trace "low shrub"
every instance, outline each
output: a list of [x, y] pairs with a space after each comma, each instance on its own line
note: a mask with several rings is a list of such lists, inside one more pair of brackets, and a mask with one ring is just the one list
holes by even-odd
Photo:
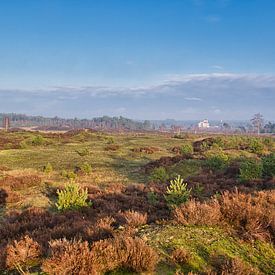
[[275, 153], [271, 154], [262, 158], [263, 172], [263, 176], [266, 177], [275, 177]]
[[267, 196], [258, 196], [254, 198], [249, 194], [238, 193], [238, 191], [231, 193], [227, 191], [223, 193], [221, 198], [220, 205], [220, 209], [222, 216], [223, 220], [229, 224], [235, 231], [238, 235], [246, 239], [251, 239], [270, 240], [273, 229], [269, 226], [271, 225], [275, 215], [271, 213], [274, 212], [274, 206], [266, 203]]
[[257, 179], [262, 177], [263, 170], [263, 166], [261, 161], [258, 161], [254, 159], [246, 159], [241, 162], [239, 172], [239, 177], [242, 182], [245, 182], [251, 180]]
[[184, 144], [180, 147], [180, 151], [183, 156], [192, 156], [193, 152], [193, 147], [191, 143], [186, 143]]
[[90, 202], [87, 202], [88, 196], [88, 190], [86, 189], [81, 189], [79, 185], [75, 182], [71, 182], [65, 186], [64, 190], [57, 190], [58, 199], [56, 205], [57, 209], [59, 210], [78, 209], [82, 207], [90, 206]]
[[51, 258], [45, 260], [42, 266], [42, 270], [50, 274], [84, 274], [100, 274], [120, 268], [123, 268], [135, 272], [145, 272], [154, 270], [158, 259], [156, 252], [151, 248], [141, 239], [124, 236], [119, 236], [113, 239], [108, 239], [94, 242], [91, 248], [89, 248], [88, 242], [62, 240], [50, 241]]
[[44, 166], [43, 171], [44, 173], [49, 174], [53, 172], [53, 168], [51, 164], [52, 163], [48, 163], [46, 164], [48, 165]]
[[31, 145], [35, 146], [39, 146], [44, 144], [45, 143], [45, 139], [42, 137], [44, 136], [38, 135], [34, 137], [33, 137], [31, 141]]
[[264, 150], [264, 146], [263, 142], [259, 139], [255, 138], [249, 138], [248, 141], [248, 150], [252, 153], [254, 153], [260, 155], [262, 154]]
[[121, 214], [122, 218], [126, 221], [124, 222], [131, 227], [138, 227], [147, 223], [147, 213], [143, 214], [139, 212], [131, 210], [129, 210], [122, 213]]
[[174, 250], [173, 251], [171, 255], [171, 257], [174, 263], [182, 265], [183, 264], [187, 264], [190, 258], [190, 254], [184, 249], [182, 248], [178, 248]]
[[77, 152], [79, 156], [83, 157], [89, 155], [89, 149], [88, 148], [84, 148], [82, 149], [76, 150], [76, 154]]
[[210, 169], [216, 171], [221, 170], [227, 167], [229, 159], [227, 155], [222, 152], [216, 152], [215, 154], [211, 154], [207, 157], [206, 162], [206, 166]]
[[30, 267], [35, 266], [39, 263], [39, 258], [41, 255], [41, 248], [39, 244], [28, 236], [25, 236], [18, 241], [14, 241], [10, 244], [7, 245], [6, 250], [6, 265], [8, 269], [13, 270], [17, 270], [19, 273], [24, 274], [27, 272]]
[[214, 253], [210, 255], [210, 263], [214, 268], [215, 269], [211, 272], [217, 272], [217, 274], [228, 275], [258, 275], [262, 274], [259, 271], [244, 263], [241, 259], [237, 258], [231, 258], [226, 255], [217, 253]]
[[155, 268], [158, 260], [158, 256], [156, 252], [143, 241], [142, 239], [138, 238], [127, 237], [123, 237], [115, 239], [115, 245], [119, 248], [116, 250], [124, 252], [127, 256], [122, 263], [121, 266], [122, 267], [134, 272], [144, 272], [153, 271]]
[[73, 181], [77, 178], [77, 174], [72, 171], [70, 171], [62, 170], [61, 172], [61, 176], [68, 179]]
[[54, 240], [49, 243], [50, 247], [50, 253], [51, 257], [45, 260], [42, 265], [42, 270], [49, 274], [57, 275], [78, 274], [96, 274], [91, 263], [91, 256], [89, 247], [88, 242], [84, 242], [73, 240], [75, 241], [69, 241], [65, 239], [60, 240]]
[[170, 185], [167, 188], [166, 193], [164, 196], [167, 203], [169, 205], [173, 207], [187, 202], [189, 198], [192, 190], [187, 188], [187, 183], [184, 183], [182, 178], [181, 178], [179, 174], [176, 178], [170, 181]]
[[80, 167], [80, 170], [83, 174], [88, 175], [92, 172], [92, 168], [90, 164], [87, 162], [83, 163]]
[[178, 207], [174, 209], [173, 214], [174, 219], [178, 224], [185, 225], [216, 225], [220, 222], [221, 218], [220, 206], [218, 201], [214, 198], [208, 202], [202, 202], [202, 203], [193, 199], [189, 201], [185, 204], [183, 204]]
[[150, 178], [150, 181], [158, 183], [166, 183], [169, 178], [169, 176], [165, 168], [163, 167], [159, 167], [154, 169], [153, 170], [150, 175], [149, 180]]

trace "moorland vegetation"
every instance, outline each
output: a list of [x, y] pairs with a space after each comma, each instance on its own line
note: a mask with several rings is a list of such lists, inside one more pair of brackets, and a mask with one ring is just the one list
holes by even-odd
[[78, 130], [64, 133], [35, 132], [23, 131], [0, 132], [0, 271], [4, 274], [129, 274], [146, 272], [155, 274], [274, 274], [275, 266], [275, 141], [273, 137], [258, 137], [235, 135], [229, 136], [205, 134], [196, 135], [186, 134], [174, 137], [170, 134], [138, 133], [108, 133]]

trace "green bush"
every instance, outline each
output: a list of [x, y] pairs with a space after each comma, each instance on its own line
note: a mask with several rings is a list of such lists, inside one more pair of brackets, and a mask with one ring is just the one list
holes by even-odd
[[263, 153], [264, 149], [264, 145], [262, 141], [256, 138], [249, 138], [248, 141], [248, 150], [252, 153], [258, 154], [261, 155]]
[[184, 156], [188, 156], [192, 155], [193, 151], [193, 147], [191, 143], [186, 143], [182, 145], [180, 149], [181, 154]]
[[31, 144], [34, 146], [39, 146], [44, 144], [45, 143], [45, 139], [40, 135], [36, 135], [38, 136], [33, 137], [31, 141]]
[[262, 158], [263, 170], [263, 176], [266, 177], [275, 177], [275, 153], [271, 154]]
[[229, 160], [228, 156], [222, 152], [217, 152], [217, 153], [209, 155], [206, 160], [206, 166], [210, 169], [216, 171], [221, 170], [227, 167]]
[[163, 183], [167, 182], [167, 181], [169, 178], [169, 176], [165, 168], [163, 167], [157, 167], [159, 168], [155, 168], [151, 173], [150, 178], [149, 176], [150, 181], [159, 183]]
[[189, 198], [191, 193], [191, 189], [187, 189], [187, 183], [184, 183], [182, 178], [181, 178], [179, 174], [176, 178], [170, 181], [170, 185], [167, 188], [166, 193], [164, 196], [166, 201], [169, 206], [174, 207], [187, 202]]
[[76, 150], [76, 151], [79, 155], [79, 156], [83, 157], [89, 155], [89, 149], [88, 148], [84, 148], [82, 149]]
[[27, 149], [28, 147], [28, 145], [26, 141], [21, 141], [19, 145], [20, 147], [20, 149]]
[[83, 163], [80, 167], [80, 171], [86, 175], [88, 175], [92, 172], [92, 168], [90, 164], [87, 162]]
[[75, 173], [72, 171], [70, 171], [62, 170], [61, 175], [63, 177], [71, 180], [75, 180], [77, 177], [76, 173]]
[[61, 210], [77, 209], [91, 205], [91, 203], [87, 202], [88, 196], [88, 190], [86, 189], [81, 189], [79, 185], [78, 184], [74, 182], [69, 182], [71, 183], [67, 184], [64, 190], [59, 190], [57, 191], [58, 199], [56, 204], [55, 204], [58, 210], [63, 211]]
[[155, 192], [148, 192], [147, 194], [147, 198], [150, 204], [155, 205], [158, 203], [158, 198]]
[[52, 173], [53, 169], [52, 165], [49, 163], [48, 162], [46, 166], [44, 166], [43, 171], [44, 173], [48, 174]]
[[262, 177], [263, 170], [263, 166], [261, 161], [258, 161], [253, 159], [243, 160], [240, 166], [240, 174], [239, 176], [240, 180], [244, 182], [247, 181], [260, 178]]

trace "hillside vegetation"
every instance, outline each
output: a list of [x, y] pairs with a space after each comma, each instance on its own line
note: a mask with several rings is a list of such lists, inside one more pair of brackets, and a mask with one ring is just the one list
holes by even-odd
[[136, 274], [141, 273], [162, 274], [274, 274], [275, 266], [275, 138], [263, 137], [182, 134], [175, 136], [158, 133], [108, 133], [78, 130], [64, 133], [49, 133], [21, 131], [0, 132], [0, 274]]

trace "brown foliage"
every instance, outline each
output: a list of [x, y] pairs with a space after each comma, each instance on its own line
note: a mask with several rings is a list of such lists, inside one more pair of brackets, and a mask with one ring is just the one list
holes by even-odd
[[122, 213], [121, 212], [121, 216], [124, 221], [128, 226], [133, 227], [138, 227], [147, 223], [147, 213], [143, 214], [139, 212], [130, 210], [129, 210]]
[[125, 268], [136, 272], [151, 271], [155, 268], [157, 261], [157, 255], [151, 247], [147, 246], [141, 239], [122, 236], [120, 236], [113, 239], [102, 240], [94, 243], [90, 250], [88, 242], [75, 241], [69, 241], [65, 239], [50, 242], [51, 258], [45, 260], [42, 266], [42, 270], [51, 274], [97, 274], [113, 270], [119, 268]]
[[116, 151], [120, 148], [119, 145], [115, 144], [109, 144], [111, 145], [107, 145], [104, 149], [106, 151]]
[[190, 224], [195, 225], [214, 225], [218, 224], [221, 218], [220, 206], [219, 202], [215, 199], [213, 199], [208, 202], [204, 202], [202, 203], [197, 201], [193, 199], [189, 201], [185, 204], [183, 204], [176, 208], [173, 213], [174, 214], [174, 218], [177, 223], [184, 225]]
[[23, 267], [37, 264], [37, 262], [41, 254], [41, 248], [39, 244], [28, 236], [25, 236], [18, 241], [14, 241], [10, 244], [7, 245], [6, 250], [6, 265], [8, 269], [16, 269], [19, 267], [23, 268]]
[[258, 192], [252, 195], [241, 193], [237, 191], [231, 193], [227, 191], [223, 193], [220, 199], [213, 198], [207, 202], [200, 202], [195, 200], [191, 200], [185, 204], [183, 204], [174, 210], [173, 213], [174, 219], [176, 223], [184, 225], [190, 224], [195, 225], [219, 225], [223, 222], [230, 226], [238, 235], [245, 239], [251, 240], [252, 239], [268, 240], [275, 239], [274, 233], [275, 223], [275, 191]]
[[241, 260], [238, 258], [229, 258], [228, 256], [221, 254], [214, 254], [210, 255], [210, 263], [214, 268], [214, 269], [210, 274], [232, 275], [257, 275], [261, 274], [259, 271], [246, 264]]
[[119, 236], [113, 239], [110, 239], [97, 242], [92, 246], [92, 252], [94, 265], [95, 265], [97, 270], [103, 272], [109, 271], [115, 269], [119, 267], [128, 269], [132, 271], [137, 272], [153, 271], [155, 267], [158, 260], [158, 256], [154, 250], [147, 245], [142, 239], [129, 237], [125, 236]]
[[275, 196], [275, 192], [271, 192], [267, 195], [263, 195], [263, 193], [254, 197], [250, 194], [246, 194], [240, 193], [237, 191], [233, 193], [225, 192], [222, 196], [220, 204], [221, 206], [221, 211], [223, 218], [227, 223], [231, 225], [236, 232], [246, 239], [252, 239], [269, 240], [274, 231], [272, 233], [272, 224], [274, 227], [274, 216], [275, 204], [268, 204], [266, 198], [270, 197], [273, 201]]
[[173, 261], [178, 264], [186, 264], [190, 258], [190, 256], [188, 252], [184, 249], [180, 248], [178, 248], [174, 250], [171, 255]]
[[8, 187], [12, 190], [23, 189], [29, 187], [35, 186], [39, 186], [41, 183], [41, 178], [37, 175], [33, 175], [29, 174], [31, 175], [26, 175], [14, 176], [8, 175], [4, 177], [4, 178], [0, 180], [0, 186], [7, 187]]
[[186, 156], [178, 155], [176, 156], [171, 157], [169, 156], [165, 157], [161, 157], [160, 159], [152, 161], [146, 164], [143, 168], [143, 170], [146, 172], [144, 173], [149, 173], [155, 168], [161, 167], [165, 167], [172, 166], [172, 165], [177, 163], [187, 158]]
[[42, 265], [42, 270], [50, 274], [57, 275], [62, 275], [77, 274], [81, 275], [90, 274], [95, 274], [92, 268], [91, 261], [91, 257], [88, 242], [74, 241], [69, 241], [65, 239], [61, 240], [55, 240], [50, 242], [51, 257], [45, 260]]
[[130, 150], [137, 153], [140, 153], [153, 154], [153, 153], [158, 151], [160, 150], [159, 148], [150, 146], [151, 147], [146, 146], [148, 147], [145, 146], [145, 147], [134, 148]]

